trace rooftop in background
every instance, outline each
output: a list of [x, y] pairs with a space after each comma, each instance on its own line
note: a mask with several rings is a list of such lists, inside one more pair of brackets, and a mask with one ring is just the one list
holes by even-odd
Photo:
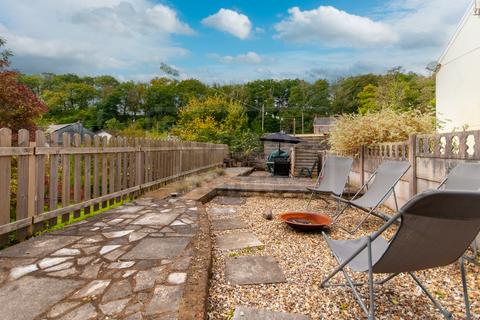
[[314, 128], [314, 134], [329, 134], [331, 130], [332, 126], [335, 121], [335, 118], [331, 117], [315, 117], [313, 126]]

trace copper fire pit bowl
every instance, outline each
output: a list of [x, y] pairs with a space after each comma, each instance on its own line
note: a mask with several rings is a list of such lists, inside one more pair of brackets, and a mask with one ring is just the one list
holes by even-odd
[[332, 219], [328, 216], [315, 213], [297, 212], [291, 212], [287, 213], [280, 214], [279, 219], [283, 221], [288, 224], [292, 228], [304, 231], [310, 231], [319, 230], [323, 229], [328, 226], [332, 223]]

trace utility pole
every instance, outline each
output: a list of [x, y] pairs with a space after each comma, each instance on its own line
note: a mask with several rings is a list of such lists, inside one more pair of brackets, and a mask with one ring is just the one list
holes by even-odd
[[304, 134], [304, 112], [302, 107], [301, 117], [302, 119], [302, 134]]
[[293, 121], [293, 134], [295, 137], [296, 131], [296, 119], [294, 116]]
[[262, 104], [262, 132], [264, 132], [264, 124], [265, 108], [265, 104]]

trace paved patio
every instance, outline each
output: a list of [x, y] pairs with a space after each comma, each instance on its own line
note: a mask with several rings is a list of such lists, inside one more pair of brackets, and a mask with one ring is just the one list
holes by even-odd
[[152, 198], [142, 198], [133, 202], [75, 224], [56, 232], [41, 236], [0, 251], [0, 313], [2, 319], [28, 320], [33, 319], [77, 319], [81, 320], [110, 318], [131, 320], [148, 318], [163, 319], [175, 319], [180, 305], [189, 266], [192, 258], [191, 240], [196, 232], [200, 204], [192, 200], [174, 199], [156, 200]]

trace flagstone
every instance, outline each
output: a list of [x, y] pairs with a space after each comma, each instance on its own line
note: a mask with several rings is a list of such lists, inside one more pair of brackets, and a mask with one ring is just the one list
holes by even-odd
[[110, 284], [111, 280], [95, 280], [93, 281], [92, 281], [86, 286], [80, 290], [76, 292], [73, 296], [73, 298], [81, 298], [89, 296], [97, 295], [103, 293], [103, 292], [109, 284]]
[[82, 285], [82, 281], [67, 279], [56, 279], [52, 282], [52, 278], [44, 277], [38, 277], [26, 276], [16, 281], [5, 284], [0, 291], [0, 314], [2, 319], [31, 320], [50, 309], [55, 304], [66, 297], [72, 292]]

